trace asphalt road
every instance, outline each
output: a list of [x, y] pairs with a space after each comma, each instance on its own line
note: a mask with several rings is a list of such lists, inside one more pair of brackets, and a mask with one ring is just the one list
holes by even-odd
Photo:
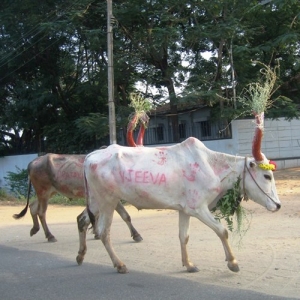
[[[115, 300], [123, 299], [202, 299], [206, 300], [215, 299], [229, 300], [282, 299], [297, 299], [264, 294], [248, 289], [235, 288], [219, 285], [216, 279], [214, 285], [192, 280], [197, 274], [187, 274], [185, 270], [180, 268], [179, 246], [177, 234], [173, 233], [174, 239], [174, 252], [172, 252], [172, 244], [167, 252], [169, 257], [161, 257], [158, 246], [164, 242], [158, 239], [164, 234], [149, 236], [153, 230], [152, 225], [159, 216], [166, 219], [166, 215], [154, 213], [148, 219], [135, 216], [135, 220], [145, 240], [140, 244], [135, 243], [130, 239], [128, 231], [123, 222], [118, 219], [115, 223], [115, 230], [121, 233], [113, 243], [118, 252], [126, 262], [130, 272], [124, 275], [118, 274], [113, 267], [101, 242], [94, 240], [92, 235], [88, 235], [88, 252], [83, 265], [77, 266], [75, 259], [78, 248], [78, 237], [75, 219], [77, 212], [72, 212], [71, 221], [62, 219], [64, 214], [49, 208], [50, 219], [51, 221], [51, 213], [56, 214], [55, 221], [50, 222], [51, 229], [58, 239], [58, 243], [48, 243], [44, 238], [42, 230], [35, 236], [30, 238], [31, 219], [29, 215], [17, 222], [11, 218], [11, 210], [1, 207], [0, 215], [4, 221], [0, 220], [0, 300], [53, 300], [111, 299]], [[226, 264], [222, 265], [222, 271], [225, 276], [231, 276], [231, 272], [226, 269]], [[164, 232], [168, 234], [173, 227], [173, 220], [170, 229], [164, 227]], [[148, 248], [153, 250], [150, 254], [141, 254]], [[166, 265], [156, 265], [159, 260], [166, 261]], [[175, 267], [167, 262], [175, 260]], [[176, 215], [170, 214], [167, 219], [172, 219]], [[13, 212], [18, 212], [19, 208], [15, 208]], [[137, 253], [133, 259], [132, 253]], [[153, 272], [155, 266], [158, 272]], [[213, 250], [213, 243], [209, 248]], [[212, 239], [218, 241], [213, 235]], [[78, 208], [79, 213], [83, 208]], [[61, 218], [61, 223], [57, 218]]]
[[76, 263], [56, 256], [50, 253], [45, 253], [34, 250], [20, 250], [16, 248], [0, 245], [1, 266], [0, 273], [0, 296], [1, 300], [30, 300], [34, 299], [41, 300], [71, 300], [94, 299], [112, 299], [116, 300], [121, 299], [165, 299], [217, 299], [227, 300], [284, 299], [281, 297], [271, 296], [246, 290], [228, 288], [212, 285], [200, 284], [192, 281], [164, 276], [133, 271], [125, 275], [118, 274], [110, 267], [101, 265], [86, 263], [79, 267]]

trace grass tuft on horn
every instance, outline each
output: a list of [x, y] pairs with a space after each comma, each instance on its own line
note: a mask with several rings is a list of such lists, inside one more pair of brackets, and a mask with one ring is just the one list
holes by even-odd
[[262, 65], [263, 68], [260, 69], [261, 76], [260, 81], [248, 84], [246, 88], [242, 92], [241, 96], [238, 97], [239, 102], [243, 104], [246, 112], [251, 112], [256, 115], [261, 114], [265, 112], [272, 106], [274, 101], [270, 99], [274, 93], [277, 89], [275, 85], [277, 78], [277, 74], [279, 71], [279, 64], [272, 70], [270, 67], [258, 61], [252, 62], [256, 64]]
[[130, 96], [130, 102], [129, 106], [133, 108], [134, 112], [129, 116], [129, 121], [134, 122], [133, 127], [134, 130], [139, 122], [140, 122], [146, 126], [149, 120], [147, 113], [151, 108], [152, 106], [150, 102], [146, 99], [139, 93], [131, 93]]
[[[129, 120], [127, 128], [127, 142], [128, 146], [134, 147], [139, 146], [143, 146], [143, 140], [145, 132], [145, 130], [147, 127], [149, 120], [147, 113], [151, 108], [152, 106], [149, 100], [145, 99], [140, 93], [131, 93], [130, 96], [130, 102], [129, 106], [133, 108], [134, 108], [134, 112], [129, 116]], [[133, 132], [138, 124], [140, 124], [140, 129], [136, 143], [135, 142], [133, 138]]]

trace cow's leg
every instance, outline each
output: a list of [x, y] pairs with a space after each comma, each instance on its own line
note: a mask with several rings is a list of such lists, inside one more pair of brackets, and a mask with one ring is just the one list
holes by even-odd
[[46, 220], [46, 214], [48, 203], [48, 198], [44, 198], [39, 200], [38, 209], [38, 215], [42, 226], [44, 230], [45, 236], [48, 240], [48, 242], [55, 242], [57, 241], [55, 237], [53, 236], [48, 227]]
[[32, 236], [38, 232], [40, 228], [40, 227], [37, 215], [38, 207], [38, 200], [35, 200], [35, 201], [31, 203], [29, 207], [30, 207], [30, 211], [32, 218], [33, 222], [33, 226], [31, 230], [30, 231], [30, 236]]
[[79, 249], [78, 254], [76, 258], [78, 265], [81, 265], [83, 261], [87, 250], [86, 241], [86, 234], [88, 227], [90, 223], [91, 222], [86, 208], [81, 214], [77, 216], [77, 221], [79, 236]]
[[186, 267], [188, 272], [198, 272], [199, 270], [189, 259], [187, 249], [187, 244], [189, 240], [189, 234], [190, 216], [186, 214], [182, 211], [179, 211], [179, 236], [181, 247], [182, 262], [184, 267]]
[[126, 266], [119, 258], [114, 251], [114, 250], [111, 243], [110, 236], [110, 230], [112, 222], [114, 210], [116, 208], [110, 205], [105, 206], [105, 210], [100, 208], [100, 212], [99, 217], [96, 223], [97, 228], [98, 232], [97, 232], [107, 251], [112, 261], [114, 267], [116, 267], [118, 272], [122, 274], [128, 273], [128, 270]]
[[121, 203], [120, 201], [115, 209], [127, 225], [130, 230], [131, 234], [131, 238], [132, 237], [134, 241], [139, 242], [143, 240], [141, 236], [133, 226], [131, 222], [131, 218], [130, 216], [124, 207]]
[[197, 213], [195, 215], [197, 218], [209, 227], [215, 231], [218, 236], [221, 240], [224, 248], [228, 268], [232, 271], [234, 272], [238, 272], [239, 271], [239, 267], [236, 259], [235, 258], [228, 242], [228, 232], [219, 221], [216, 220], [207, 207], [204, 206], [198, 209], [197, 208]]

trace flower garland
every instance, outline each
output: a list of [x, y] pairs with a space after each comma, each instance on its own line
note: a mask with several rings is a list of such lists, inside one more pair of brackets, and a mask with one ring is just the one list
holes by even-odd
[[262, 163], [258, 164], [259, 167], [264, 170], [268, 170], [275, 171], [277, 166], [275, 162], [271, 161], [270, 160], [268, 164], [264, 163]]

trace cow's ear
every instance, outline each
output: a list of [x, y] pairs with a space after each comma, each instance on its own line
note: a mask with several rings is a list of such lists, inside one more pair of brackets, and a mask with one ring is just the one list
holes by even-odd
[[252, 168], [256, 167], [257, 164], [254, 162], [250, 162], [249, 166]]

